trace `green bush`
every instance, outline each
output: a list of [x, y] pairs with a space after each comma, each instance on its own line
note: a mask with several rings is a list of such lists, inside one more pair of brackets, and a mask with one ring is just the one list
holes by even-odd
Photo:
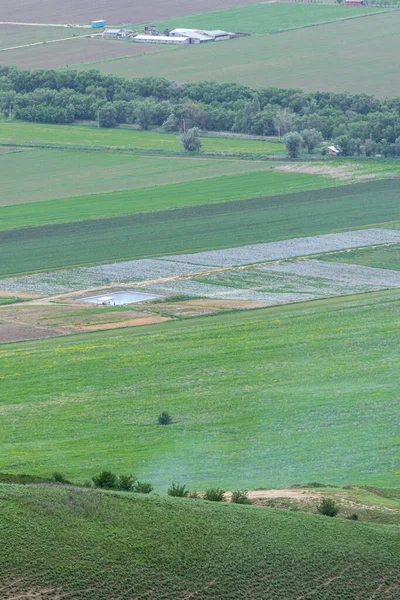
[[154, 489], [151, 483], [147, 482], [143, 482], [137, 481], [136, 482], [133, 487], [132, 491], [136, 493], [142, 493], [146, 494], [151, 492]]
[[136, 480], [136, 478], [131, 475], [121, 475], [118, 480], [118, 488], [122, 491], [128, 491], [128, 492], [132, 491]]
[[107, 489], [118, 489], [118, 477], [111, 472], [107, 471], [103, 471], [98, 475], [93, 477], [92, 480], [95, 486], [95, 487]]
[[172, 482], [171, 487], [167, 490], [168, 495], [175, 497], [187, 497], [189, 493], [189, 490], [187, 490], [185, 485], [181, 485], [178, 483]]
[[248, 497], [248, 491], [246, 490], [241, 490], [237, 489], [239, 490], [234, 490], [232, 493], [231, 499], [231, 503], [242, 504], [251, 504], [251, 502], [249, 498]]
[[204, 497], [205, 500], [219, 502], [223, 501], [224, 497], [225, 490], [224, 490], [220, 488], [211, 488], [206, 490]]
[[54, 481], [58, 483], [65, 484], [69, 483], [64, 475], [65, 474], [63, 474], [59, 472], [54, 472], [52, 476]]
[[171, 423], [172, 421], [172, 419], [168, 412], [164, 411], [159, 415], [158, 419], [158, 423], [161, 425], [167, 425]]
[[329, 498], [324, 498], [321, 502], [317, 507], [318, 512], [322, 515], [331, 517], [335, 517], [338, 513], [339, 512], [339, 508], [334, 500]]

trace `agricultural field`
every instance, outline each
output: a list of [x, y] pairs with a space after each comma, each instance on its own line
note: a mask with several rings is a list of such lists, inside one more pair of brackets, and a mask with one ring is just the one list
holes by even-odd
[[[218, 44], [207, 44], [174, 50], [173, 61], [169, 52], [145, 56], [139, 60], [126, 58], [115, 61], [99, 61], [95, 67], [103, 72], [129, 77], [161, 74], [166, 78], [180, 82], [210, 80], [235, 82], [253, 87], [271, 86], [297, 88], [307, 91], [345, 91], [393, 97], [400, 95], [400, 85], [393, 60], [393, 53], [399, 50], [400, 11], [374, 15], [271, 35], [255, 35]], [[335, 60], [332, 61], [332, 39], [335, 39]], [[327, 65], [329, 65], [329, 77], [327, 77]], [[82, 69], [92, 68], [88, 65]]]
[[[268, 596], [277, 600], [323, 597], [327, 600], [374, 596], [379, 599], [395, 597], [399, 585], [398, 534], [395, 527], [369, 523], [356, 523], [274, 508], [219, 504], [206, 501], [78, 489], [68, 486], [18, 485], [2, 484], [0, 490], [3, 508], [0, 519], [0, 530], [4, 541], [0, 549], [0, 569], [5, 572], [3, 594], [5, 600], [25, 595], [52, 600], [71, 597], [90, 600], [95, 588], [97, 600], [130, 600], [134, 598], [182, 598], [190, 596], [196, 599], [263, 600]], [[369, 497], [390, 503], [390, 499], [380, 496], [378, 490]]]
[[[65, 39], [61, 41], [8, 50], [0, 53], [0, 64], [7, 66], [18, 66], [22, 68], [67, 68], [72, 65], [89, 62], [93, 64], [92, 68], [96, 68], [96, 61], [109, 60], [116, 60], [127, 57], [136, 58], [140, 57], [147, 53], [160, 52], [172, 50], [166, 46], [161, 47], [153, 44], [136, 44], [116, 40], [90, 39], [81, 36], [71, 39]], [[68, 30], [64, 28], [58, 28], [63, 32]]]
[[[118, 190], [137, 190], [143, 188], [153, 187], [196, 181], [241, 174], [256, 173], [262, 176], [265, 171], [269, 171], [268, 187], [271, 193], [282, 192], [290, 186], [289, 191], [300, 190], [303, 181], [316, 188], [326, 178], [310, 175], [306, 175], [283, 177], [281, 173], [274, 174], [272, 165], [267, 162], [244, 160], [230, 160], [195, 157], [187, 158], [183, 157], [139, 156], [120, 153], [65, 150], [35, 149], [28, 148], [2, 155], [0, 159], [1, 169], [8, 175], [2, 179], [2, 196], [0, 200], [0, 206], [22, 204], [97, 194], [109, 193]], [[283, 189], [275, 185], [282, 181]], [[23, 171], [26, 177], [22, 178], [18, 175]]]
[[222, 10], [191, 15], [190, 17], [178, 17], [156, 22], [156, 27], [160, 31], [177, 28], [212, 29], [220, 29], [233, 32], [244, 32], [252, 34], [267, 34], [278, 33], [290, 29], [297, 29], [313, 25], [365, 15], [384, 10], [383, 8], [365, 6], [357, 7], [342, 6], [338, 5], [292, 4], [288, 2], [280, 2], [270, 3], [258, 2], [258, 3]]
[[[157, 150], [184, 154], [177, 135], [155, 131], [143, 131], [126, 127], [120, 127], [112, 129], [98, 128], [93, 125], [53, 125], [13, 121], [9, 122], [3, 121], [0, 125], [0, 143], [28, 145], [57, 145], [61, 147], [114, 148], [136, 150], [143, 153], [147, 151]], [[271, 154], [284, 155], [284, 144], [278, 141], [270, 141], [259, 139], [240, 138], [233, 136], [203, 135], [202, 140], [202, 152], [234, 154], [253, 154], [266, 155]]]
[[[399, 180], [394, 179], [363, 183], [311, 191], [187, 207], [101, 219], [91, 219], [82, 221], [8, 230], [1, 233], [0, 240], [2, 258], [0, 272], [2, 276], [57, 269], [65, 267], [174, 254], [189, 253], [254, 243], [275, 241], [373, 226], [382, 226], [399, 218], [398, 207]], [[43, 206], [51, 208], [52, 202], [37, 204], [37, 211]], [[5, 207], [0, 210], [21, 210], [21, 206]], [[27, 214], [31, 205], [26, 204]]]
[[[400, 295], [399, 289], [245, 312], [166, 322], [162, 324], [5, 345], [1, 349], [2, 407], [0, 469], [7, 472], [47, 475], [58, 469], [74, 480], [83, 482], [105, 467], [119, 473], [132, 471], [140, 478], [152, 481], [158, 489], [165, 489], [173, 478], [200, 489], [217, 484], [223, 487], [278, 487], [301, 481], [326, 481], [330, 483], [393, 486], [398, 480], [397, 416], [398, 360], [396, 340]], [[174, 416], [174, 423], [164, 430], [157, 425], [160, 384], [162, 388], [163, 406]]]
[[[49, 27], [31, 26], [8, 25], [0, 24], [0, 51], [9, 48], [61, 39], [77, 36], [84, 36], [86, 32], [83, 29], [70, 27], [70, 28]], [[0, 54], [0, 63], [3, 64], [4, 54]]]
[[79, 24], [87, 24], [96, 19], [106, 19], [108, 25], [117, 25], [129, 22], [145, 23], [150, 21], [164, 19], [179, 15], [187, 15], [200, 12], [250, 4], [258, 0], [153, 0], [150, 4], [145, 2], [137, 3], [133, 8], [130, 0], [117, 0], [111, 3], [106, 0], [87, 0], [83, 3], [79, 0], [70, 0], [67, 5], [62, 3], [55, 4], [52, 0], [26, 0], [23, 4], [15, 3], [2, 7], [2, 20], [7, 21], [13, 21], [34, 23]]
[[[167, 210], [184, 207], [207, 205], [260, 197], [266, 197], [311, 189], [325, 188], [336, 184], [332, 179], [306, 174], [294, 174], [288, 175], [270, 170], [232, 175], [227, 175], [182, 183], [157, 186], [156, 192], [154, 186], [141, 189], [93, 194], [49, 201], [33, 202], [0, 208], [0, 230], [5, 230], [22, 227], [82, 221], [93, 219]], [[240, 164], [238, 171], [245, 166]], [[158, 158], [149, 159], [157, 162]]]

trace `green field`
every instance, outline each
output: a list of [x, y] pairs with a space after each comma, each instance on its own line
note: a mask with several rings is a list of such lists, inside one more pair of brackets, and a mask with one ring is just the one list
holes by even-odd
[[[2, 259], [0, 263], [0, 276], [80, 265], [191, 252], [315, 235], [386, 223], [399, 218], [398, 203], [400, 181], [393, 179], [262, 198], [197, 206], [118, 217], [10, 230], [0, 233], [0, 246]], [[43, 203], [39, 203], [36, 210], [41, 210]]]
[[[276, 172], [271, 170], [257, 172], [223, 176], [183, 183], [153, 186], [142, 189], [81, 196], [43, 202], [33, 202], [0, 208], [0, 230], [30, 226], [35, 226], [133, 214], [177, 208], [203, 205], [296, 192], [305, 190], [332, 187], [337, 181], [315, 175]], [[182, 159], [177, 160], [183, 170], [186, 165]], [[172, 168], [176, 169], [175, 160], [169, 159]], [[186, 161], [190, 169], [192, 161]], [[212, 168], [207, 172], [211, 174]], [[234, 167], [236, 164], [228, 165]], [[164, 160], [168, 164], [168, 159]]]
[[[164, 490], [172, 479], [183, 481], [198, 489], [215, 485], [226, 487], [278, 487], [306, 481], [396, 486], [400, 474], [397, 418], [400, 377], [398, 366], [398, 323], [400, 291], [384, 292], [218, 316], [171, 322], [160, 325], [5, 345], [0, 350], [1, 405], [0, 444], [0, 470], [7, 472], [47, 475], [60, 470], [74, 480], [85, 481], [102, 469], [134, 473]], [[157, 424], [161, 385], [164, 407], [173, 415], [174, 423], [164, 429]]]
[[[0, 206], [12, 205], [107, 192], [118, 190], [130, 190], [204, 179], [249, 172], [271, 170], [271, 163], [260, 161], [204, 158], [166, 157], [155, 156], [151, 157], [86, 151], [29, 149], [0, 155], [0, 166], [3, 173]], [[286, 178], [288, 182], [296, 183], [296, 174]], [[314, 177], [317, 186], [321, 178]], [[275, 176], [271, 172], [271, 181]], [[19, 176], [23, 171], [24, 177]]]
[[[182, 150], [177, 135], [150, 131], [143, 131], [121, 127], [113, 129], [99, 129], [95, 126], [55, 125], [32, 123], [15, 121], [11, 122], [0, 122], [0, 143], [11, 143], [32, 145], [49, 144], [58, 144], [62, 146], [72, 146], [99, 147], [132, 149], [141, 151], [160, 150], [178, 152]], [[276, 154], [284, 154], [284, 146], [282, 142], [217, 136], [202, 136], [203, 151], [221, 153]]]
[[158, 30], [181, 28], [208, 29], [220, 29], [233, 32], [243, 32], [253, 34], [265, 34], [278, 33], [285, 30], [301, 28], [307, 26], [353, 17], [357, 17], [385, 9], [374, 7], [355, 7], [332, 5], [295, 4], [286, 2], [273, 3], [269, 4], [261, 2], [244, 6], [204, 13], [183, 17], [177, 17], [154, 23]]
[[278, 509], [216, 504], [197, 500], [100, 492], [59, 487], [3, 484], [0, 488], [1, 505], [0, 530], [2, 537], [0, 556], [4, 600], [26, 597], [92, 600], [173, 599], [180, 598], [238, 600], [287, 600], [319, 598], [326, 600], [366, 598], [393, 598], [399, 583], [398, 544], [398, 528], [290, 512]]
[[389, 246], [382, 246], [374, 248], [355, 249], [332, 253], [321, 256], [322, 259], [328, 261], [348, 263], [372, 267], [400, 270], [400, 245], [397, 244]]
[[[153, 75], [162, 76], [179, 82], [213, 80], [221, 82], [235, 82], [253, 87], [277, 86], [283, 88], [299, 88], [305, 91], [347, 91], [357, 93], [365, 92], [379, 96], [400, 96], [400, 82], [393, 56], [400, 51], [400, 11], [312, 27], [271, 36], [260, 35], [214, 44], [206, 44], [174, 49], [173, 60], [169, 51], [133, 59], [129, 58], [95, 63], [96, 67], [104, 73], [112, 73], [130, 78]], [[92, 68], [92, 65], [81, 65], [83, 69]], [[335, 48], [332, 50], [332, 40], [335, 40]]]

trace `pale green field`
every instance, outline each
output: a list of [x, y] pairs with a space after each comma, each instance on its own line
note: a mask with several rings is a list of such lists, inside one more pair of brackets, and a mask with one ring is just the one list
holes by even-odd
[[[174, 157], [174, 158], [156, 156], [150, 157], [94, 152], [87, 151], [28, 149], [23, 151], [0, 155], [0, 169], [3, 174], [1, 184], [0, 206], [20, 204], [64, 198], [74, 196], [159, 186], [251, 172], [271, 170], [271, 163], [261, 161]], [[296, 180], [296, 174], [287, 180]], [[23, 171], [24, 177], [19, 176]]]
[[[400, 95], [400, 82], [397, 64], [393, 57], [400, 53], [400, 11], [376, 15], [292, 31], [270, 36], [260, 35], [218, 43], [205, 44], [175, 49], [172, 61], [170, 52], [144, 56], [134, 60], [130, 58], [96, 63], [96, 67], [104, 73], [112, 73], [126, 77], [156, 75], [180, 82], [190, 81], [217, 80], [221, 82], [234, 82], [255, 87], [271, 86], [297, 88], [307, 91], [347, 91], [357, 93], [362, 92], [391, 97]], [[82, 69], [93, 68], [89, 65], [82, 65]]]
[[[47, 41], [67, 38], [75, 36], [83, 36], [88, 33], [85, 29], [70, 27], [31, 26], [17, 25], [4, 25], [0, 24], [0, 49], [12, 47], [16, 47], [21, 45], [38, 43]], [[4, 55], [0, 54], [0, 64], [2, 61]]]
[[[112, 129], [98, 128], [93, 126], [61, 125], [54, 125], [16, 121], [2, 121], [0, 125], [0, 142], [8, 144], [12, 142], [19, 144], [58, 144], [68, 146], [100, 146], [107, 147], [137, 149], [141, 151], [163, 150], [181, 153], [182, 149], [176, 134], [168, 134], [155, 131], [142, 131], [123, 127]], [[206, 152], [229, 153], [269, 154], [284, 154], [284, 145], [280, 142], [217, 136], [203, 136], [202, 141], [202, 150]]]
[[365, 15], [385, 9], [365, 6], [358, 7], [330, 5], [296, 4], [287, 2], [269, 3], [260, 2], [260, 3], [182, 17], [176, 17], [155, 23], [158, 30], [162, 31], [167, 28], [172, 29], [180, 27], [204, 29], [220, 29], [235, 32], [244, 32], [254, 34], [262, 34], [277, 33], [285, 30], [299, 28], [316, 24]]

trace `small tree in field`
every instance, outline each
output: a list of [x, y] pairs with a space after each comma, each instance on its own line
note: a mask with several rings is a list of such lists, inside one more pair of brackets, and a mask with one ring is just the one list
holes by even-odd
[[172, 419], [169, 413], [165, 411], [162, 411], [159, 416], [158, 419], [158, 423], [161, 425], [169, 425], [172, 421]]
[[181, 134], [180, 141], [183, 147], [186, 152], [200, 152], [202, 145], [200, 137], [200, 131], [198, 127], [194, 127]]
[[223, 489], [219, 488], [210, 488], [212, 489], [207, 489], [204, 495], [204, 499], [210, 501], [214, 501], [219, 502], [223, 501], [225, 492]]
[[317, 507], [318, 512], [322, 515], [331, 517], [335, 517], [338, 513], [339, 512], [339, 508], [334, 500], [329, 498], [324, 498], [321, 502]]
[[135, 483], [136, 482], [136, 478], [131, 475], [122, 475], [119, 477], [118, 484], [118, 488], [122, 491], [132, 491]]
[[298, 158], [302, 146], [303, 140], [302, 136], [297, 132], [292, 132], [287, 134], [283, 137], [283, 141], [285, 145], [288, 156], [293, 159]]

